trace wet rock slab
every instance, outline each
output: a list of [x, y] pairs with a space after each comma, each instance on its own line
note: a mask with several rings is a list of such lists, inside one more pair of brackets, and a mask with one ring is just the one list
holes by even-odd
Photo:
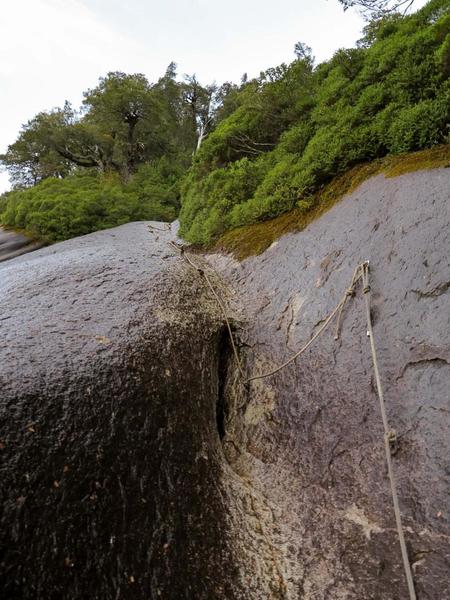
[[[450, 169], [439, 169], [390, 179], [379, 176], [367, 182], [301, 233], [286, 235], [265, 252], [240, 264], [228, 257], [210, 256], [211, 263], [234, 289], [236, 305], [249, 325], [241, 331], [241, 352], [250, 376], [270, 370], [307, 342], [341, 298], [349, 284], [356, 265], [370, 259], [371, 266], [374, 330], [390, 422], [399, 435], [393, 457], [409, 553], [419, 599], [450, 598], [450, 444]], [[236, 473], [243, 473], [264, 496], [271, 511], [266, 526], [272, 532], [288, 598], [348, 600], [400, 600], [408, 597], [397, 537], [383, 449], [383, 431], [370, 356], [362, 294], [357, 295], [345, 310], [341, 340], [335, 342], [332, 327], [295, 363], [273, 377], [251, 383], [247, 403], [240, 405], [235, 393], [230, 392], [224, 448], [230, 448], [228, 458]]]
[[160, 224], [136, 223], [59, 244], [7, 262], [0, 267], [0, 461], [0, 597], [11, 599], [224, 598], [244, 597], [232, 548], [232, 528], [227, 520], [228, 492], [223, 483], [223, 458], [216, 418], [222, 321], [198, 274], [187, 268], [167, 242], [173, 235]]
[[[403, 600], [407, 596], [383, 452], [383, 432], [371, 363], [361, 294], [349, 301], [338, 342], [328, 330], [302, 358], [275, 376], [246, 385], [240, 379], [220, 311], [202, 276], [184, 262], [169, 243], [176, 235], [161, 224], [136, 223], [66, 242], [3, 263], [0, 267], [0, 507], [0, 596], [16, 600], [104, 599], [351, 600]], [[371, 261], [374, 329], [390, 422], [398, 434], [393, 458], [408, 548], [419, 600], [450, 598], [449, 433], [450, 391], [450, 169], [438, 169], [387, 180], [380, 176], [370, 180], [302, 232], [284, 236], [260, 256], [238, 263], [226, 255], [192, 256], [209, 274], [228, 307], [243, 366], [251, 376], [281, 363], [310, 338], [343, 295], [358, 262]]]
[[7, 231], [0, 227], [0, 262], [7, 260], [42, 247], [42, 243], [33, 240], [20, 233], [13, 231]]

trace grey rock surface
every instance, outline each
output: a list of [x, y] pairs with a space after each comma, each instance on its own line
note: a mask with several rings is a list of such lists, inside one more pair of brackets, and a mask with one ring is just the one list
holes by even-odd
[[[177, 235], [160, 224], [136, 223], [65, 242], [4, 263], [0, 266], [0, 461], [0, 596], [10, 599], [75, 599], [398, 600], [407, 598], [383, 452], [383, 431], [375, 388], [361, 294], [350, 301], [345, 312], [341, 339], [336, 342], [330, 329], [298, 361], [275, 376], [246, 385], [240, 379], [220, 310], [203, 277], [184, 262], [168, 242]], [[226, 255], [191, 256], [208, 273], [228, 307], [243, 366], [251, 376], [277, 365], [307, 341], [347, 289], [354, 267], [363, 260], [371, 260], [374, 327], [390, 422], [399, 435], [394, 460], [406, 536], [419, 600], [449, 599], [450, 516], [449, 511], [450, 320], [449, 309], [450, 269], [450, 170], [440, 169], [387, 180], [380, 176], [369, 181], [301, 233], [285, 235], [262, 255], [239, 263]]]
[[[357, 264], [370, 259], [371, 266], [374, 330], [390, 423], [399, 436], [394, 458], [401, 508], [418, 598], [438, 600], [450, 597], [450, 169], [441, 169], [386, 179], [382, 175], [370, 180], [301, 233], [285, 235], [260, 256], [238, 263], [227, 256], [210, 256], [211, 263], [234, 290], [235, 305], [248, 324], [241, 334], [241, 351], [249, 376], [267, 371], [291, 355], [309, 339], [345, 293]], [[270, 506], [270, 525], [289, 599], [322, 600], [402, 600], [408, 597], [397, 536], [383, 447], [383, 430], [372, 365], [361, 292], [346, 307], [340, 341], [333, 340], [334, 328], [327, 331], [297, 362], [271, 378], [252, 382], [245, 403], [238, 387], [229, 386], [224, 445], [232, 469], [250, 481]]]
[[37, 241], [33, 240], [22, 234], [14, 231], [5, 230], [0, 226], [0, 262], [13, 258], [20, 255], [40, 248], [43, 244]]
[[0, 267], [0, 461], [0, 597], [7, 599], [119, 599], [245, 598], [245, 565], [236, 553], [233, 537], [241, 533], [240, 516], [229, 509], [235, 502], [225, 469], [216, 416], [223, 343], [223, 324], [213, 300], [200, 276], [185, 264], [167, 243], [172, 234], [160, 224], [137, 223], [71, 240], [7, 262]]

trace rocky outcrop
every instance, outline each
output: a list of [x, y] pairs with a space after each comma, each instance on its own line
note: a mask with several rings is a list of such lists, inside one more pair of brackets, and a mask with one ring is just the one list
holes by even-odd
[[[0, 268], [1, 332], [0, 370], [1, 526], [0, 588], [4, 597], [30, 599], [221, 599], [390, 600], [407, 598], [383, 452], [383, 432], [375, 390], [361, 296], [353, 298], [345, 311], [341, 338], [336, 342], [329, 330], [295, 363], [274, 376], [244, 385], [231, 350], [222, 314], [203, 276], [185, 262], [168, 242], [175, 235], [160, 224], [137, 223], [72, 240], [4, 263]], [[438, 169], [387, 180], [380, 176], [368, 182], [299, 234], [287, 234], [261, 255], [238, 263], [227, 255], [193, 256], [227, 303], [243, 366], [250, 377], [280, 363], [311, 337], [344, 293], [356, 263], [370, 259], [372, 267], [375, 334], [390, 421], [398, 435], [393, 457], [409, 553], [419, 599], [443, 599], [450, 596], [448, 579], [449, 531], [448, 495], [449, 383], [449, 170]]]
[[20, 233], [13, 231], [5, 231], [0, 226], [0, 262], [5, 261], [20, 255], [40, 248], [43, 244]]
[[0, 270], [1, 317], [0, 405], [1, 433], [1, 597], [10, 599], [203, 598], [245, 598], [245, 570], [235, 555], [240, 515], [231, 516], [230, 506], [235, 502], [223, 458], [216, 415], [223, 357], [226, 349], [221, 318], [200, 277], [180, 260], [176, 252], [167, 245], [171, 232], [149, 229], [147, 224], [132, 224], [53, 246], [3, 264]]
[[[450, 169], [440, 169], [389, 179], [374, 177], [300, 234], [287, 234], [261, 255], [239, 263], [223, 256], [211, 257], [214, 266], [234, 289], [237, 304], [245, 310], [246, 328], [240, 331], [248, 375], [254, 375], [271, 369], [308, 341], [345, 292], [357, 264], [370, 259], [371, 265], [374, 329], [390, 422], [397, 432], [394, 460], [404, 527], [419, 599], [450, 598], [450, 520], [448, 496], [450, 480], [450, 308]], [[398, 542], [383, 449], [383, 431], [366, 331], [363, 295], [350, 301], [345, 312], [341, 339], [336, 342], [330, 329], [298, 361], [278, 374], [251, 384], [245, 404], [230, 395], [224, 441], [231, 467], [254, 484], [271, 508], [270, 524], [283, 568], [288, 598], [393, 600], [408, 598]]]

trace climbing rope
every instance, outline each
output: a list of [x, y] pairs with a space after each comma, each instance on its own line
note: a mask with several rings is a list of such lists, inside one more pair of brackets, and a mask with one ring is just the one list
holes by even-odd
[[245, 376], [234, 340], [231, 325], [223, 302], [206, 272], [191, 260], [183, 246], [178, 245], [173, 242], [169, 242], [194, 269], [203, 277], [214, 296], [219, 306], [226, 323], [233, 351], [243, 383], [247, 384], [253, 381], [269, 377], [279, 372], [292, 363], [311, 346], [316, 339], [322, 334], [332, 321], [334, 317], [338, 315], [334, 339], [339, 339], [344, 311], [347, 301], [355, 296], [357, 283], [362, 279], [363, 291], [365, 301], [367, 325], [367, 333], [370, 343], [372, 359], [384, 431], [384, 445], [394, 511], [404, 570], [408, 588], [410, 600], [416, 600], [416, 596], [410, 563], [407, 551], [401, 517], [395, 476], [392, 463], [391, 446], [396, 439], [396, 433], [389, 426], [379, 370], [373, 331], [371, 312], [371, 289], [369, 277], [369, 260], [357, 266], [352, 276], [351, 283], [338, 304], [331, 312], [317, 331], [306, 344], [297, 351], [293, 356], [271, 371], [248, 378]]
[[170, 240], [169, 244], [177, 250], [185, 261], [195, 269], [205, 280], [216, 300], [221, 310], [223, 316], [225, 320], [231, 344], [232, 348], [242, 380], [245, 382], [246, 378], [234, 340], [231, 324], [227, 315], [227, 312], [223, 302], [220, 296], [216, 291], [207, 273], [197, 265], [190, 259], [183, 246], [179, 246]]
[[316, 339], [322, 334], [331, 322], [335, 315], [339, 313], [339, 318], [340, 320], [347, 298], [355, 293], [349, 294], [350, 290], [353, 288], [360, 277], [359, 273], [360, 267], [358, 266], [353, 274], [351, 286], [339, 303], [329, 315], [321, 326], [308, 342], [301, 348], [289, 359], [271, 371], [245, 379], [248, 382], [269, 377], [279, 372], [292, 363], [311, 346]]
[[371, 288], [369, 280], [369, 263], [365, 262], [362, 266], [362, 274], [363, 290], [366, 308], [367, 326], [367, 333], [370, 342], [373, 365], [382, 418], [384, 430], [384, 443], [386, 459], [397, 529], [402, 556], [403, 564], [409, 592], [410, 600], [416, 600], [416, 596], [413, 578], [405, 541], [398, 498], [396, 481], [392, 463], [391, 450], [391, 444], [396, 438], [396, 432], [389, 427], [380, 375], [379, 372], [377, 356], [373, 333], [371, 310]]

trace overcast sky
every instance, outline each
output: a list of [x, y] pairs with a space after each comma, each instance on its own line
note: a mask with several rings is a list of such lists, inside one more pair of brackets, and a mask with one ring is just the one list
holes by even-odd
[[[314, 54], [319, 61], [329, 58], [337, 48], [353, 46], [360, 35], [364, 22], [353, 10], [344, 13], [337, 0], [0, 0], [0, 153], [16, 139], [20, 126], [40, 111], [62, 105], [66, 99], [79, 106], [83, 91], [94, 86], [101, 75], [118, 70], [130, 73], [143, 72], [152, 82], [162, 75], [170, 61], [177, 62], [179, 74], [196, 73], [202, 82], [238, 81], [245, 71], [251, 78], [267, 67], [294, 60], [293, 49], [296, 42], [301, 41], [312, 47]], [[8, 188], [7, 173], [0, 173], [0, 192]], [[418, 0], [417, 7], [425, 4], [427, 0]]]

